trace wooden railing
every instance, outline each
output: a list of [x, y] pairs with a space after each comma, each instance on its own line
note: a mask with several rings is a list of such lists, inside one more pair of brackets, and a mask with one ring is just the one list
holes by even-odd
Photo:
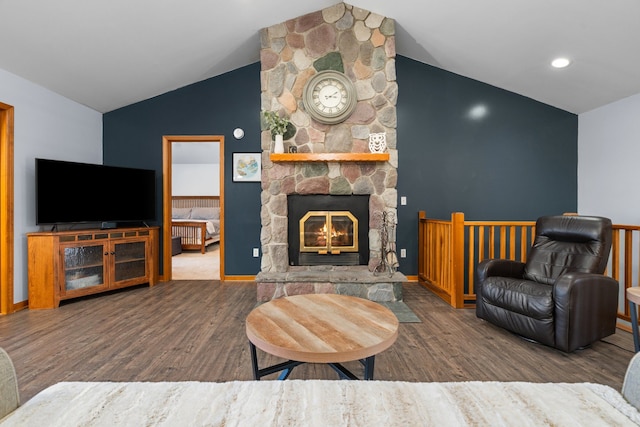
[[[462, 212], [451, 213], [451, 220], [428, 219], [424, 211], [420, 211], [419, 216], [418, 280], [456, 309], [475, 306], [475, 274], [478, 263], [484, 259], [497, 258], [525, 261], [535, 235], [535, 221], [466, 221]], [[629, 321], [630, 317], [625, 292], [627, 287], [638, 286], [640, 279], [639, 267], [640, 263], [640, 226], [613, 224], [612, 249], [606, 274], [619, 281], [620, 289], [618, 319]]]

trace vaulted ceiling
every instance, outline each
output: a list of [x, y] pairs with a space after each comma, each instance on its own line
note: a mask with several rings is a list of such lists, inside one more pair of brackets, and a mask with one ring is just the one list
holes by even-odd
[[[222, 2], [207, 0], [0, 0], [0, 68], [101, 112], [107, 112], [232, 70], [259, 61], [259, 29], [337, 4], [336, 0], [237, 0]], [[640, 92], [640, 0], [420, 0], [359, 0], [356, 6], [396, 20], [396, 52], [404, 56], [520, 94], [574, 113], [581, 113]], [[559, 55], [573, 60], [569, 67], [560, 70], [550, 67], [550, 61]]]

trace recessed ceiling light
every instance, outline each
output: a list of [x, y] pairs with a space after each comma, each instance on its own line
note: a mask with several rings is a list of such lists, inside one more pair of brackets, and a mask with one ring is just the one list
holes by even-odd
[[468, 117], [474, 120], [479, 120], [485, 117], [488, 113], [488, 109], [486, 105], [482, 104], [477, 104], [470, 109], [468, 113]]
[[556, 68], [564, 68], [568, 66], [571, 62], [570, 60], [566, 58], [561, 57], [554, 59], [551, 63], [551, 65]]

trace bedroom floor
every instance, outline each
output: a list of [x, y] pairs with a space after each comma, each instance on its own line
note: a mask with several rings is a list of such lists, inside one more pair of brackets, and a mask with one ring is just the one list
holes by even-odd
[[172, 257], [172, 280], [220, 280], [220, 260], [219, 256], [220, 252], [220, 247], [218, 243], [208, 245], [205, 255], [198, 250], [185, 251]]

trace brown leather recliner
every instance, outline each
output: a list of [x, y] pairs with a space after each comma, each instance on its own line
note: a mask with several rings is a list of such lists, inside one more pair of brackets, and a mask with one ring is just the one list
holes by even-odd
[[535, 240], [525, 262], [495, 259], [482, 261], [477, 267], [476, 316], [524, 337], [566, 352], [572, 352], [614, 333], [616, 327], [619, 284], [612, 278], [604, 275], [611, 247], [612, 237], [612, 224], [609, 218], [581, 216], [548, 216], [537, 219]]

